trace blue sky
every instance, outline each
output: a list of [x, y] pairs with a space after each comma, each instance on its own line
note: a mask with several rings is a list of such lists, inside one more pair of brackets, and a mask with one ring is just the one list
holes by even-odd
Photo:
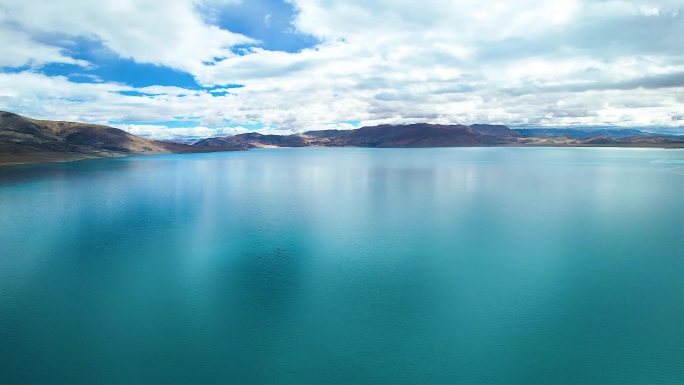
[[283, 133], [387, 123], [493, 123], [524, 127], [570, 127], [579, 126], [658, 127], [681, 131], [684, 120], [684, 8], [681, 1], [561, 0], [482, 1], [320, 0], [170, 0], [160, 3], [140, 0], [80, 0], [46, 1], [5, 0], [0, 5], [0, 108], [38, 118], [108, 123], [141, 135], [162, 138], [216, 136], [255, 130]]
[[[162, 65], [136, 62], [134, 59], [121, 57], [100, 40], [82, 36], [71, 36], [49, 35], [39, 36], [36, 40], [61, 48], [67, 56], [95, 64], [87, 67], [73, 64], [48, 63], [38, 68], [40, 72], [51, 76], [62, 75], [75, 82], [91, 82], [96, 78], [104, 82], [119, 82], [135, 87], [141, 87], [157, 85], [181, 87], [191, 89], [212, 88], [199, 85], [191, 73]], [[295, 53], [303, 49], [314, 47], [318, 41], [313, 36], [297, 33], [290, 24], [294, 16], [293, 6], [280, 0], [251, 0], [245, 3], [237, 2], [222, 6], [214, 6], [198, 3], [196, 10], [206, 21], [221, 28], [256, 39], [259, 43], [230, 47], [237, 53], [252, 46], [257, 46], [265, 49]], [[19, 68], [10, 68], [10, 70], [27, 69], [27, 65]]]

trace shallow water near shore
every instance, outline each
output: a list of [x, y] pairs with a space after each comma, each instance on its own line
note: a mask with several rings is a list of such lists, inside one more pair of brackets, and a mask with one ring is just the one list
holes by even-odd
[[596, 148], [449, 148], [419, 149], [293, 148], [221, 153], [120, 158], [0, 168], [0, 383], [289, 383], [293, 384], [502, 383], [682, 383], [684, 360], [684, 150]]

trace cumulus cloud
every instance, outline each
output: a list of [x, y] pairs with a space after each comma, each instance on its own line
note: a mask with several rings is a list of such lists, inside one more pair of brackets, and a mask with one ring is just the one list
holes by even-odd
[[249, 132], [252, 130], [244, 127], [220, 127], [214, 128], [202, 126], [192, 127], [169, 127], [162, 125], [138, 124], [111, 124], [116, 127], [135, 135], [147, 138], [152, 138], [160, 140], [172, 140], [182, 138], [188, 140], [198, 140], [203, 138], [229, 136]]
[[84, 66], [90, 65], [86, 61], [74, 59], [63, 53], [60, 48], [40, 43], [33, 40], [30, 34], [25, 32], [12, 29], [0, 22], [0, 67], [17, 67], [24, 66], [37, 67], [49, 63], [57, 63], [74, 64]]
[[[680, 108], [682, 35], [674, 32], [682, 27], [681, 5], [676, 2], [642, 3], [620, 1], [588, 2], [564, 0], [552, 1], [488, 2], [486, 7], [479, 1], [434, 1], [428, 2], [295, 0], [299, 13], [293, 24], [301, 31], [318, 37], [324, 43], [296, 54], [255, 49], [250, 54], [222, 62], [197, 74], [198, 79], [205, 84], [239, 81], [247, 86], [237, 93], [250, 100], [265, 100], [280, 113], [270, 111], [262, 116], [274, 124], [310, 125], [312, 121], [354, 119], [368, 124], [425, 120], [447, 123], [462, 122], [485, 122], [515, 124], [672, 124], [671, 116]], [[564, 101], [582, 99], [582, 107], [563, 114], [556, 110]], [[651, 101], [652, 107], [623, 111], [629, 100]], [[645, 5], [659, 10], [644, 13]]]
[[[60, 77], [49, 77], [32, 70], [16, 74], [0, 74], [0, 107], [48, 118], [61, 117], [75, 120], [156, 122], [183, 119], [201, 120], [200, 128], [168, 130], [179, 135], [204, 134], [204, 128], [230, 122], [225, 132], [237, 132], [234, 127], [260, 124], [272, 131], [293, 132], [334, 127], [349, 128], [366, 124], [426, 122], [443, 123], [500, 123], [512, 125], [596, 125], [680, 127], [684, 99], [684, 34], [684, 7], [680, 1], [565, 0], [521, 1], [430, 0], [421, 2], [393, 0], [289, 0], [296, 12], [291, 27], [298, 33], [315, 36], [319, 44], [293, 53], [263, 49], [252, 39], [208, 23], [201, 13], [224, 2], [172, 0], [153, 12], [151, 3], [128, 0], [87, 4], [72, 0], [42, 7], [9, 0], [0, 7], [0, 21], [9, 20], [26, 32], [27, 42], [37, 33], [56, 33], [97, 38], [119, 55], [140, 62], [154, 63], [185, 71], [206, 87], [240, 83], [245, 87], [216, 92], [169, 87], [135, 88], [115, 83], [77, 84]], [[37, 47], [35, 56], [17, 54], [16, 62], [73, 61], [54, 46]], [[151, 124], [143, 134], [166, 137], [159, 125]], [[135, 91], [140, 94], [126, 95], [120, 91]]]
[[[166, 0], [161, 4], [154, 1], [124, 0], [100, 0], [96, 1], [68, 0], [61, 1], [41, 0], [4, 0], [0, 6], [0, 24], [4, 26], [3, 35], [27, 32], [36, 35], [55, 34], [68, 37], [83, 37], [97, 40], [123, 58], [130, 58], [138, 62], [162, 65], [193, 73], [208, 64], [233, 56], [230, 47], [240, 44], [254, 43], [253, 39], [205, 23], [194, 7], [202, 1]], [[13, 46], [21, 46], [27, 42], [15, 42]], [[206, 0], [210, 5], [217, 0]]]

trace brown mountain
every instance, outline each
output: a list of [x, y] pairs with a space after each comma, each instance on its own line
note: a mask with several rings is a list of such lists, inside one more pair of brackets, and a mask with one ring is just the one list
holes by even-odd
[[513, 130], [506, 126], [502, 125], [476, 124], [468, 126], [472, 129], [480, 133], [484, 134], [497, 136], [502, 137], [518, 137], [522, 135], [518, 132]]
[[[39, 120], [24, 117], [13, 113], [0, 111], [0, 164], [26, 163], [69, 160], [88, 158], [134, 155], [195, 152], [203, 152], [213, 150], [209, 148], [194, 147], [189, 145], [165, 142], [142, 138], [113, 127], [98, 125], [70, 122]], [[226, 151], [231, 148], [221, 148]]]
[[348, 131], [345, 135], [333, 139], [333, 145], [368, 147], [439, 147], [488, 145], [503, 144], [499, 137], [482, 133], [464, 125], [443, 125], [421, 124], [397, 125], [385, 125], [366, 127]]
[[409, 124], [411, 125], [386, 125], [363, 127], [353, 130], [333, 130], [309, 131], [302, 134], [286, 135], [263, 135], [255, 133], [250, 133], [221, 138], [210, 138], [199, 141], [194, 145], [203, 147], [240, 146], [247, 148], [262, 147], [291, 147], [316, 146], [343, 147], [347, 146], [366, 147], [443, 147], [466, 146], [485, 146], [502, 145], [508, 143], [508, 138], [517, 136], [514, 132], [504, 126], [507, 131], [498, 130], [496, 135], [467, 126], [462, 125]]
[[218, 147], [223, 147], [245, 149], [260, 147], [301, 147], [309, 145], [305, 136], [299, 135], [265, 135], [254, 132], [225, 137], [211, 138], [201, 140], [194, 144], [195, 147], [207, 148]]
[[342, 147], [346, 146], [365, 147], [440, 147], [479, 146], [591, 146], [684, 148], [684, 137], [649, 135], [628, 136], [608, 135], [604, 132], [588, 135], [570, 135], [575, 131], [567, 131], [568, 135], [534, 135], [523, 130], [513, 130], [503, 125], [439, 125], [429, 124], [387, 125], [364, 127], [352, 130], [331, 130], [313, 131], [291, 135], [263, 135], [256, 132], [232, 136], [203, 139], [192, 145], [159, 141], [138, 137], [116, 128], [100, 125], [69, 122], [38, 120], [28, 118], [12, 113], [0, 111], [0, 164], [26, 163], [71, 160], [87, 158], [152, 154], [202, 152], [240, 150], [262, 147], [292, 147], [317, 146]]
[[366, 147], [445, 147], [474, 146], [603, 146], [626, 147], [684, 147], [684, 138], [668, 136], [645, 136], [609, 137], [605, 135], [581, 136], [534, 136], [524, 135], [518, 130], [514, 130], [502, 125], [451, 125], [411, 124], [409, 125], [384, 125], [360, 128], [352, 130], [331, 130], [309, 131], [302, 134], [288, 135], [262, 135], [254, 133], [237, 135], [229, 137], [204, 139], [196, 143], [195, 146], [226, 148], [240, 146], [245, 148], [264, 147], [287, 147], [318, 146], [341, 147], [347, 146]]

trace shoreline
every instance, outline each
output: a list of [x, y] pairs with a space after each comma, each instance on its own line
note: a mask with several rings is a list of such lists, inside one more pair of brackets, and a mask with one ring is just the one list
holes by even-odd
[[[551, 148], [595, 148], [618, 149], [651, 149], [674, 150], [684, 150], [684, 146], [643, 146], [635, 145], [631, 146], [619, 145], [557, 145], [548, 145], [532, 144], [528, 145], [513, 144], [509, 145], [481, 146], [444, 146], [416, 147], [376, 147], [354, 146], [268, 146], [255, 147], [252, 149], [262, 149], [266, 150], [275, 149], [302, 148], [354, 148], [377, 149], [420, 149], [443, 148]], [[123, 158], [137, 156], [169, 155], [182, 154], [205, 153], [234, 152], [237, 150], [231, 149], [222, 150], [189, 152], [151, 154], [140, 154], [100, 156], [69, 156], [61, 157], [57, 154], [53, 153], [48, 155], [27, 155], [26, 157], [15, 155], [4, 155], [0, 154], [0, 168], [16, 166], [45, 164], [74, 162], [78, 161], [117, 158]], [[236, 151], [248, 151], [253, 148], [251, 148]]]

